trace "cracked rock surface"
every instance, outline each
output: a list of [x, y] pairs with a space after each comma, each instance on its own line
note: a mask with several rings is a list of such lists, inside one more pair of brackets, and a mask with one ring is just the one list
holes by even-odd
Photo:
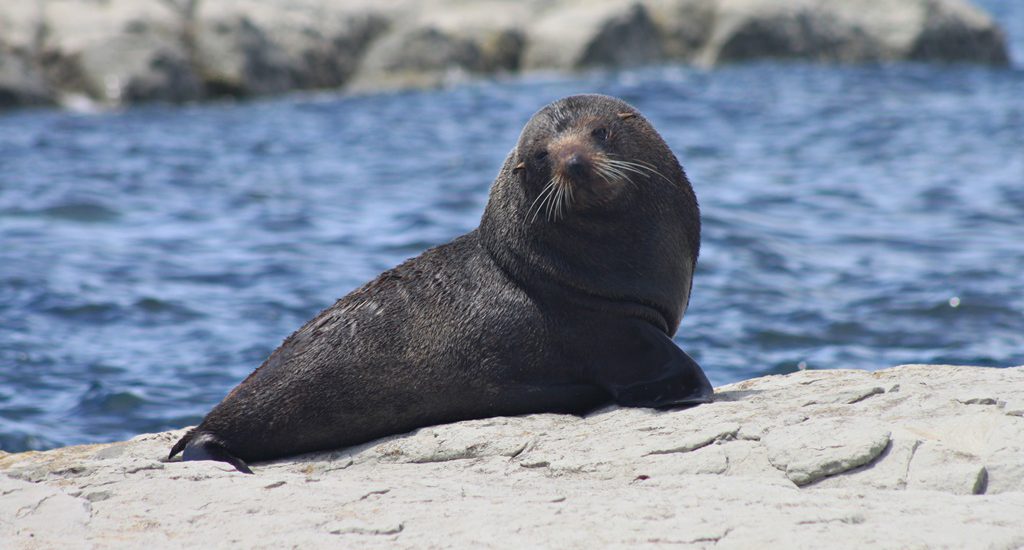
[[168, 448], [184, 431], [141, 435], [129, 441], [0, 456], [0, 548], [341, 547], [532, 547], [586, 548], [614, 546], [752, 547], [1017, 548], [1024, 546], [1024, 444], [1024, 367], [997, 369], [910, 364], [882, 371], [811, 371], [758, 378], [718, 388], [716, 402], [687, 410], [603, 409], [584, 418], [550, 414], [478, 420], [427, 428], [353, 448], [254, 465], [255, 476], [240, 475], [224, 463], [164, 461]]

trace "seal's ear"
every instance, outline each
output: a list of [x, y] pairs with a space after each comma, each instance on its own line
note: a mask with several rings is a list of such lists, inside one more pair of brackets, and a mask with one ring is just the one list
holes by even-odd
[[516, 172], [522, 170], [526, 168], [526, 164], [524, 161], [520, 161], [513, 169], [513, 172]]
[[617, 114], [618, 118], [622, 120], [625, 120], [636, 117], [636, 113], [632, 112], [623, 112]]

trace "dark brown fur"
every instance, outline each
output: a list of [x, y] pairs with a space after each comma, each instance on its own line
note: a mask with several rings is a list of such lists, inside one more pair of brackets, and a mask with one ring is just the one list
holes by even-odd
[[[171, 457], [183, 450], [185, 460], [219, 459], [247, 472], [246, 462], [348, 446], [425, 426], [474, 418], [542, 412], [583, 413], [608, 401], [637, 406], [687, 405], [710, 401], [711, 388], [699, 367], [670, 341], [687, 306], [701, 236], [697, 201], [679, 163], [656, 131], [630, 105], [611, 97], [590, 95], [565, 98], [546, 107], [532, 117], [496, 179], [479, 228], [405, 262], [339, 300], [293, 334], [171, 450]], [[549, 183], [562, 199], [557, 213], [550, 203], [541, 213], [537, 208]], [[616, 161], [634, 162], [634, 170], [610, 170]]]

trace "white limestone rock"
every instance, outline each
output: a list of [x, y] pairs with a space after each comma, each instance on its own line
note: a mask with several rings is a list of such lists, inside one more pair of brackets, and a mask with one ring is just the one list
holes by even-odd
[[643, 4], [614, 1], [568, 3], [537, 15], [527, 26], [527, 44], [523, 62], [524, 69], [577, 69], [595, 67], [616, 67], [649, 64], [664, 58], [658, 30]]
[[921, 445], [914, 453], [907, 476], [907, 489], [935, 490], [958, 494], [979, 494], [985, 491], [987, 480], [987, 471], [977, 456], [947, 448], [938, 442], [928, 442]]
[[0, 108], [25, 105], [43, 105], [53, 103], [55, 99], [45, 80], [42, 68], [38, 63], [42, 38], [44, 34], [42, 10], [38, 5], [30, 3], [14, 3], [0, 10]]
[[999, 27], [982, 11], [963, 0], [908, 0], [896, 3], [885, 0], [848, 0], [841, 2], [826, 0], [792, 0], [785, 2], [770, 0], [717, 0], [713, 18], [715, 27], [697, 57], [702, 64], [713, 65], [725, 62], [765, 58], [791, 58], [835, 62], [868, 62], [910, 59], [923, 61], [962, 62], [966, 61], [1002, 65], [1009, 62], [1005, 39]]
[[599, 67], [628, 67], [670, 61], [708, 65], [762, 58], [787, 58], [834, 62], [868, 62], [906, 60], [1008, 64], [1004, 33], [987, 14], [963, 0], [644, 0], [625, 2], [614, 0], [345, 0], [37, 0], [0, 2], [0, 107], [59, 101], [70, 106], [90, 102], [113, 105], [150, 100], [181, 102], [224, 96], [246, 97], [304, 89], [342, 89], [360, 91], [441, 85], [480, 76], [534, 70], [575, 70]]
[[166, 452], [183, 431], [141, 435], [127, 442], [0, 455], [0, 548], [152, 547], [276, 547], [331, 548], [683, 546], [741, 548], [906, 547], [1013, 548], [1024, 545], [1024, 418], [1006, 413], [1006, 404], [1024, 399], [1024, 367], [1006, 369], [913, 365], [878, 371], [812, 371], [754, 379], [718, 388], [716, 402], [689, 409], [664, 411], [607, 407], [584, 418], [550, 414], [477, 420], [427, 428], [354, 447], [253, 465], [256, 475], [242, 475], [224, 463], [165, 461]]
[[829, 418], [825, 419], [810, 419], [803, 423], [772, 429], [762, 441], [766, 445], [770, 462], [777, 468], [784, 471], [789, 479], [798, 485], [805, 485], [838, 473], [844, 472], [871, 462], [885, 450], [890, 440], [890, 432], [882, 424], [869, 419]]
[[152, 100], [185, 101], [201, 98], [202, 90], [188, 50], [182, 39], [185, 28], [179, 15], [169, 2], [126, 0], [110, 0], [103, 2], [80, 0], [47, 0], [41, 4], [45, 30], [40, 61], [53, 88], [67, 101], [76, 96], [87, 97], [102, 103], [115, 104]]
[[249, 96], [279, 93], [291, 90], [337, 88], [347, 83], [356, 71], [368, 47], [391, 23], [393, 16], [384, 8], [369, 2], [332, 2], [327, 0], [272, 1], [264, 0], [221, 0], [200, 3], [190, 30], [196, 68], [204, 83], [207, 96]]
[[643, 3], [657, 29], [664, 55], [666, 59], [688, 62], [694, 62], [702, 49], [709, 39], [715, 26], [715, 16], [718, 0], [645, 0]]

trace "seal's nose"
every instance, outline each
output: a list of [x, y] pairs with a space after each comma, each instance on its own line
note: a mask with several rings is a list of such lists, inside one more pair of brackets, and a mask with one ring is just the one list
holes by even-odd
[[582, 178], [586, 173], [586, 162], [582, 155], [573, 152], [565, 162], [565, 169], [569, 176], [575, 178]]

